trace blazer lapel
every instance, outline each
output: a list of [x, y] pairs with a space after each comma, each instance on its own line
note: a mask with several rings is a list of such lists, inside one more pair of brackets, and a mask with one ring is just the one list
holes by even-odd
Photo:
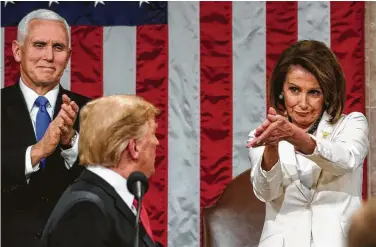
[[54, 110], [54, 114], [53, 119], [55, 119], [61, 108], [62, 102], [62, 96], [64, 93], [65, 90], [60, 84], [59, 89], [58, 95], [57, 97], [55, 106]]
[[295, 185], [299, 190], [304, 197], [308, 200], [310, 200], [311, 194], [309, 190], [305, 189], [304, 188], [301, 183], [299, 173], [295, 150], [293, 145], [285, 141], [280, 141], [278, 147], [279, 157], [281, 165], [285, 169], [287, 173], [292, 179]]
[[[318, 139], [322, 139], [330, 141], [332, 140], [336, 133], [335, 133], [338, 128], [338, 127], [345, 117], [343, 115], [340, 120], [334, 125], [333, 125], [328, 122], [331, 117], [327, 112], [324, 112], [321, 120], [317, 129], [316, 136], [314, 136]], [[315, 167], [316, 171], [313, 171], [312, 195], [312, 200], [314, 196], [316, 191], [317, 186], [321, 177], [323, 171], [320, 167], [316, 165]]]

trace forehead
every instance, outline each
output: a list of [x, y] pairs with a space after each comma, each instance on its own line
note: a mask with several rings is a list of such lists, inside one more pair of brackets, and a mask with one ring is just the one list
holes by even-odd
[[298, 86], [302, 87], [306, 87], [315, 88], [320, 87], [319, 83], [315, 77], [315, 76], [305, 69], [299, 66], [292, 66], [289, 70], [286, 76], [286, 82], [288, 83], [292, 83]]
[[51, 20], [42, 20], [36, 19], [29, 22], [28, 31], [26, 38], [26, 39], [37, 40], [43, 40], [47, 41], [51, 40], [60, 42], [64, 43], [68, 43], [68, 34], [65, 26], [63, 22], [59, 21]]

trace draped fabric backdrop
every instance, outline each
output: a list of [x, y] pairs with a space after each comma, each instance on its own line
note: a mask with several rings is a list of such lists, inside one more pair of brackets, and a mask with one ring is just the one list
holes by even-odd
[[376, 196], [376, 82], [376, 15], [376, 2], [366, 2], [366, 7], [365, 34], [365, 59], [366, 69], [365, 67], [366, 75], [366, 115], [367, 115], [370, 127], [370, 151], [368, 159], [369, 164], [368, 167], [368, 191], [370, 196]]
[[[16, 25], [27, 12], [39, 8], [52, 9], [65, 17], [71, 26], [72, 46], [72, 56], [61, 82], [65, 88], [93, 98], [114, 94], [136, 94], [144, 97], [161, 109], [163, 113], [158, 117], [159, 127], [157, 133], [160, 143], [157, 153], [156, 174], [150, 179], [151, 185], [145, 200], [156, 238], [167, 246], [201, 246], [200, 223], [201, 208], [214, 204], [220, 194], [233, 177], [251, 167], [244, 145], [249, 131], [255, 128], [264, 120], [267, 109], [267, 80], [280, 53], [291, 44], [301, 39], [315, 39], [323, 41], [333, 49], [344, 69], [347, 82], [347, 98], [345, 112], [358, 111], [365, 113], [364, 19], [365, 11], [365, 2], [168, 2], [50, 2], [9, 2], [1, 4], [2, 46], [1, 52], [3, 67], [2, 87], [14, 84], [18, 80], [19, 69], [13, 58], [11, 44], [16, 37]], [[367, 170], [365, 165], [364, 174], [364, 196], [367, 191]]]

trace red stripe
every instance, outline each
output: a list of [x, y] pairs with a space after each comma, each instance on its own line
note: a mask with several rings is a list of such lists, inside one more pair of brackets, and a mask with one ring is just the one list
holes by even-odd
[[200, 2], [200, 56], [201, 97], [200, 142], [200, 202], [201, 208], [214, 204], [217, 199], [226, 186], [232, 179], [232, 121], [233, 117], [232, 108], [233, 103], [232, 98], [232, 2]]
[[137, 72], [136, 77], [137, 82], [136, 89], [137, 95], [141, 96], [152, 103], [160, 109], [161, 113], [157, 120], [158, 124], [157, 135], [160, 144], [157, 150], [157, 155], [155, 164], [156, 168], [156, 173], [150, 180], [151, 185], [145, 197], [145, 205], [148, 211], [151, 221], [154, 237], [154, 239], [162, 243], [167, 247], [167, 239], [168, 185], [168, 61], [168, 29], [167, 25], [149, 25], [137, 27], [137, 60], [136, 65]]
[[13, 55], [12, 48], [12, 42], [17, 39], [17, 27], [5, 27], [4, 30], [4, 87], [13, 85], [17, 82], [20, 76], [20, 70], [19, 63], [16, 62]]
[[[291, 45], [297, 42], [298, 32], [297, 2], [293, 1], [285, 1], [281, 2], [266, 2], [266, 63], [267, 75], [266, 81], [268, 82], [275, 64], [279, 58], [282, 52]], [[267, 110], [269, 107], [269, 95], [268, 90], [269, 86], [267, 82], [266, 90], [267, 94], [266, 100], [267, 106]]]
[[71, 91], [93, 98], [101, 97], [103, 94], [103, 27], [83, 26], [71, 27], [71, 33], [72, 39], [71, 43], [72, 47], [71, 66]]
[[[346, 96], [345, 113], [353, 112], [356, 111], [365, 113], [365, 69], [364, 64], [365, 60], [364, 53], [364, 25], [365, 7], [364, 2], [331, 2], [331, 47], [338, 59], [344, 71], [346, 80]], [[365, 161], [363, 176], [363, 198], [367, 198], [367, 165]]]

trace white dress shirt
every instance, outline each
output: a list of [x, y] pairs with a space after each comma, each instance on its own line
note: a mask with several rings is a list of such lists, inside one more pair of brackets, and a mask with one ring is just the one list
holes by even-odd
[[112, 170], [102, 166], [97, 165], [95, 166], [91, 166], [87, 167], [88, 170], [94, 173], [99, 176], [112, 186], [122, 199], [127, 205], [136, 216], [137, 211], [135, 207], [133, 206], [134, 196], [128, 191], [127, 184], [127, 180], [119, 174]]
[[[36, 116], [39, 110], [39, 108], [35, 105], [35, 101], [39, 96], [37, 93], [28, 87], [23, 83], [22, 79], [20, 79], [20, 88], [25, 100], [30, 117], [33, 125], [34, 134], [36, 130]], [[61, 151], [61, 155], [64, 159], [66, 168], [69, 169], [72, 167], [78, 156], [78, 140], [79, 136], [77, 132], [77, 138], [72, 148]], [[45, 95], [49, 102], [46, 107], [47, 111], [50, 116], [51, 120], [53, 120], [54, 112], [55, 107], [59, 91], [59, 84]], [[26, 151], [25, 158], [25, 175], [28, 182], [31, 174], [39, 170], [39, 163], [33, 167], [31, 161], [31, 146], [29, 146]]]

